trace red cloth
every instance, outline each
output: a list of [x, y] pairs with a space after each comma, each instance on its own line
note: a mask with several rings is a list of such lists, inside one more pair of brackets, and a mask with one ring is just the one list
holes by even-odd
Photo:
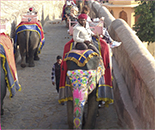
[[75, 4], [76, 4], [76, 0], [73, 0]]
[[[101, 55], [103, 59], [105, 70], [105, 76], [104, 74], [105, 81], [105, 85], [111, 86], [112, 88], [112, 81], [111, 72], [110, 63], [110, 59], [109, 48], [107, 44], [104, 40], [100, 38], [100, 45], [101, 51], [100, 49]], [[66, 43], [64, 47], [63, 57], [62, 61], [63, 59], [61, 66], [61, 71], [60, 82], [60, 86], [59, 84], [60, 89], [64, 87], [65, 87], [66, 76], [67, 72], [67, 65], [65, 61], [64, 60], [65, 54], [71, 50], [71, 43], [73, 43], [73, 39], [72, 39], [67, 43]]]
[[78, 19], [86, 19], [87, 21], [87, 16], [88, 18], [87, 14], [80, 14], [78, 17]]
[[104, 63], [105, 71], [105, 76], [104, 74], [105, 81], [105, 85], [111, 86], [112, 88], [112, 78], [111, 74], [110, 61], [110, 55], [109, 48], [107, 44], [104, 40], [100, 38], [101, 53], [102, 58]]
[[34, 8], [29, 8], [30, 11], [34, 10], [32, 9]]
[[73, 39], [72, 39], [67, 43], [65, 44], [63, 53], [63, 57], [61, 65], [61, 74], [60, 79], [59, 88], [61, 88], [65, 86], [66, 77], [67, 71], [67, 65], [65, 60], [64, 62], [65, 54], [71, 50], [70, 46], [71, 48], [71, 43], [73, 43]]
[[16, 76], [17, 72], [16, 67], [15, 60], [13, 52], [14, 50], [13, 49], [13, 45], [11, 41], [9, 36], [8, 36], [4, 33], [0, 33], [0, 44], [2, 44], [4, 48], [6, 57], [9, 65], [10, 67], [11, 73], [12, 71], [12, 75], [14, 79], [14, 80], [18, 80], [16, 79], [17, 77]]

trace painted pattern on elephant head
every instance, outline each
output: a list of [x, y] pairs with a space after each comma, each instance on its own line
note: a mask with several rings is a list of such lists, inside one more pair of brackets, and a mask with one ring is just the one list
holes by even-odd
[[82, 121], [84, 105], [85, 105], [88, 97], [88, 94], [92, 92], [96, 87], [97, 77], [96, 78], [97, 74], [97, 70], [84, 70], [78, 69], [80, 70], [75, 70], [69, 71], [67, 72], [67, 76], [69, 77], [72, 88], [73, 98], [74, 107], [73, 114], [74, 119], [73, 117], [74, 128], [77, 129], [79, 128], [80, 129], [82, 125]]
[[66, 54], [65, 58], [64, 60], [66, 61], [68, 70], [67, 72], [67, 76], [69, 79], [70, 84], [72, 89], [73, 101], [73, 120], [74, 128], [77, 129], [81, 129], [82, 127], [82, 123], [84, 107], [87, 101], [88, 97], [89, 94], [96, 88], [96, 84], [97, 84], [100, 78], [100, 77], [104, 75], [104, 68], [103, 63], [98, 54], [95, 52], [89, 49], [87, 50], [73, 50]]

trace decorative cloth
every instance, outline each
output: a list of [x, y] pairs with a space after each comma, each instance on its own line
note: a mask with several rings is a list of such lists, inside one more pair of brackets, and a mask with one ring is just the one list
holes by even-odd
[[15, 42], [15, 46], [17, 46], [17, 37], [18, 33], [25, 31], [33, 31], [37, 32], [40, 38], [40, 41], [38, 49], [38, 54], [42, 53], [41, 52], [41, 48], [42, 49], [45, 43], [44, 32], [41, 24], [38, 20], [38, 22], [22, 22], [16, 27]]
[[95, 52], [89, 49], [87, 50], [75, 50], [77, 51], [73, 50], [75, 51], [69, 51], [71, 52], [67, 53], [64, 59], [64, 61], [70, 60], [75, 62], [79, 67], [81, 67], [85, 66], [85, 65], [93, 56], [97, 56], [99, 55]]
[[2, 62], [2, 66], [4, 70], [5, 74], [5, 78], [8, 89], [10, 93], [10, 98], [11, 98], [15, 95], [16, 91], [21, 91], [21, 85], [19, 83], [17, 73], [15, 61], [14, 56], [13, 50], [13, 46], [10, 39], [6, 34], [2, 33], [0, 33], [0, 57]]
[[88, 97], [88, 94], [93, 91], [96, 87], [96, 70], [82, 70], [78, 69], [80, 70], [67, 71], [67, 76], [68, 76], [72, 87], [73, 99], [74, 104], [73, 115], [73, 120], [74, 128], [78, 129], [81, 128], [82, 124], [83, 109]]

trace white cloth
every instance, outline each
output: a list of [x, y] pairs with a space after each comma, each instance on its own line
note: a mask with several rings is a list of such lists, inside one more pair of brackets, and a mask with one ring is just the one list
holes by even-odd
[[87, 18], [87, 22], [92, 22], [91, 18], [90, 17], [89, 15]]
[[27, 15], [35, 15], [35, 13], [31, 12], [27, 12]]
[[66, 6], [72, 5], [75, 6], [77, 5], [73, 2], [75, 1], [69, 0], [71, 1], [66, 1]]
[[76, 24], [73, 29], [73, 39], [75, 42], [75, 43], [79, 42], [83, 42], [87, 40], [88, 41], [92, 41], [92, 35], [94, 35], [94, 34], [90, 29], [89, 24], [90, 23], [86, 22], [86, 27], [81, 26], [79, 23]]

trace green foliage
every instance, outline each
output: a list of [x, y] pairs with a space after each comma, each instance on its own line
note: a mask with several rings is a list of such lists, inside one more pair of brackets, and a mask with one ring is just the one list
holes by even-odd
[[135, 8], [135, 16], [139, 16], [138, 20], [135, 24], [133, 28], [136, 32], [137, 36], [139, 37], [141, 41], [144, 41], [149, 43], [151, 42], [155, 42], [155, 1], [153, 0], [143, 0], [138, 4], [140, 5]]

